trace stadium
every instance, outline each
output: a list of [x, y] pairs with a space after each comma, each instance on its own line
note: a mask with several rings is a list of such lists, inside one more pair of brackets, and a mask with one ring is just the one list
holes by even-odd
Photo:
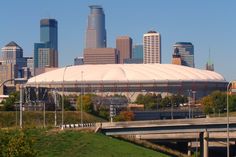
[[109, 95], [110, 94], [122, 94], [131, 98], [132, 97], [140, 93], [170, 93], [180, 94], [188, 96], [190, 91], [195, 93], [197, 99], [217, 90], [225, 91], [227, 83], [223, 76], [215, 72], [211, 71], [197, 69], [184, 66], [169, 64], [104, 64], [102, 65], [89, 65], [69, 66], [61, 68], [48, 72], [42, 74], [29, 79], [26, 85], [26, 88], [38, 88], [55, 89], [60, 91], [82, 93], [100, 93]]

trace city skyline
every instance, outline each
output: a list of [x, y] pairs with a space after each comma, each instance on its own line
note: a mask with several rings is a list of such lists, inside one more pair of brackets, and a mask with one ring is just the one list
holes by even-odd
[[[23, 2], [11, 1], [6, 1], [2, 2], [3, 6], [12, 6], [15, 11], [11, 12], [7, 11], [5, 7], [0, 10], [2, 23], [0, 29], [1, 38], [0, 43], [1, 48], [11, 41], [16, 41], [23, 49], [26, 56], [33, 56], [33, 43], [39, 40], [38, 27], [38, 21], [43, 18], [55, 18], [58, 22], [60, 26], [58, 31], [59, 47], [59, 66], [61, 67], [73, 63], [74, 58], [82, 55], [83, 49], [85, 46], [85, 35], [87, 22], [87, 18], [89, 13], [88, 6], [94, 4], [98, 4], [102, 6], [106, 15], [107, 43], [107, 47], [115, 48], [115, 40], [117, 36], [124, 35], [129, 35], [133, 40], [134, 45], [142, 43], [142, 35], [151, 29], [162, 33], [162, 63], [171, 63], [173, 50], [172, 45], [176, 42], [189, 42], [193, 43], [195, 50], [195, 62], [196, 68], [204, 69], [208, 59], [209, 47], [211, 50], [211, 54], [215, 67], [215, 71], [220, 73], [228, 80], [236, 79], [236, 74], [234, 74], [233, 64], [235, 56], [234, 47], [235, 21], [232, 16], [235, 11], [236, 2], [230, 0], [226, 2], [200, 1], [182, 1], [178, 2], [170, 1], [149, 1], [148, 3], [144, 1], [135, 1], [126, 2], [121, 0], [112, 2], [106, 1], [100, 1], [78, 2], [72, 0], [70, 3], [62, 2], [55, 3], [46, 1], [35, 2], [27, 1]], [[68, 12], [60, 10], [66, 10], [68, 8]]]

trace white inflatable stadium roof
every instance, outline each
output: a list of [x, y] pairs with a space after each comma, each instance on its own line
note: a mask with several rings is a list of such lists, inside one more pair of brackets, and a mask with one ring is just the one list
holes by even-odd
[[139, 82], [156, 81], [154, 82], [163, 81], [183, 81], [206, 82], [226, 82], [223, 76], [215, 72], [182, 66], [170, 64], [105, 64], [103, 65], [84, 65], [65, 67], [41, 74], [28, 80], [27, 84], [38, 84], [42, 83], [44, 84], [57, 83], [61, 83], [64, 79], [64, 83], [69, 82], [78, 82], [82, 81], [88, 82], [92, 81], [93, 82], [104, 82], [102, 83], [109, 82]]

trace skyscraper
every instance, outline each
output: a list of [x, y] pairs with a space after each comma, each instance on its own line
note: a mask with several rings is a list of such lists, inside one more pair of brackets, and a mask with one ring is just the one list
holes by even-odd
[[23, 77], [23, 72], [22, 68], [27, 66], [27, 64], [26, 60], [23, 56], [23, 49], [17, 44], [13, 41], [9, 43], [2, 48], [2, 63], [3, 65], [12, 64], [13, 67], [16, 66], [15, 72], [14, 72], [16, 75], [16, 77], [21, 78]]
[[178, 48], [175, 48], [174, 53], [172, 56], [172, 64], [181, 65], [182, 65], [182, 63], [181, 56], [180, 56]]
[[161, 63], [161, 38], [160, 33], [159, 33], [155, 31], [150, 31], [145, 34], [144, 33], [143, 40], [143, 48], [144, 58], [143, 56], [144, 62], [145, 64], [150, 63]]
[[173, 46], [175, 51], [176, 47], [177, 48], [181, 58], [182, 64], [183, 65], [191, 67], [195, 67], [194, 60], [194, 47], [191, 42], [176, 42], [174, 46]]
[[132, 58], [134, 59], [138, 59], [143, 60], [143, 45], [137, 45], [139, 44], [133, 46], [132, 54]]
[[58, 67], [58, 38], [57, 21], [54, 19], [42, 19], [40, 22], [40, 43], [35, 43], [34, 46], [34, 66], [35, 68], [54, 67]]
[[90, 7], [89, 5], [90, 11], [90, 13], [88, 17], [88, 24], [86, 34], [86, 48], [105, 48], [106, 46], [106, 37], [105, 20], [105, 15], [101, 6], [97, 5], [91, 5]]
[[116, 48], [119, 52], [119, 59], [120, 57], [119, 62], [121, 64], [123, 64], [125, 59], [131, 59], [132, 57], [132, 39], [128, 36], [119, 36], [121, 37], [117, 37], [116, 42]]

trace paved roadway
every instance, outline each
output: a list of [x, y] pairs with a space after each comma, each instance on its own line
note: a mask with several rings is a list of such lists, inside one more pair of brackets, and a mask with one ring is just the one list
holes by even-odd
[[[190, 133], [196, 133], [203, 132], [207, 130], [209, 132], [225, 132], [226, 130], [227, 117], [218, 117], [216, 118], [209, 118], [187, 119], [165, 120], [138, 121], [122, 122], [109, 122], [97, 124], [103, 132], [107, 135], [139, 135], [148, 134], [167, 133], [185, 133], [183, 132]], [[236, 117], [230, 117], [230, 130], [232, 131], [236, 131]]]

